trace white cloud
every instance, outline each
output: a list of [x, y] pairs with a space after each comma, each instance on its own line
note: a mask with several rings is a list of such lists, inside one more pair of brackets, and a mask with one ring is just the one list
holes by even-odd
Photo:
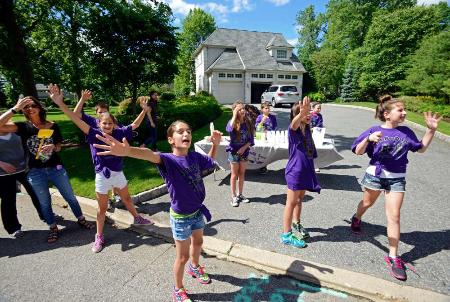
[[295, 47], [296, 46], [298, 42], [298, 38], [295, 38], [291, 39], [287, 39], [287, 42], [293, 46]]
[[290, 0], [266, 0], [272, 3], [277, 6], [281, 6], [286, 4], [290, 2]]
[[244, 10], [248, 11], [252, 9], [252, 6], [249, 0], [233, 0], [233, 6], [231, 10], [233, 12], [237, 12], [244, 11]]
[[190, 4], [182, 0], [163, 0], [163, 2], [167, 3], [175, 14], [187, 15], [191, 9], [193, 9], [199, 7], [199, 6], [194, 4]]
[[442, 0], [418, 0], [417, 3], [419, 5], [423, 5], [428, 6], [433, 4], [437, 4], [441, 2], [446, 2]]

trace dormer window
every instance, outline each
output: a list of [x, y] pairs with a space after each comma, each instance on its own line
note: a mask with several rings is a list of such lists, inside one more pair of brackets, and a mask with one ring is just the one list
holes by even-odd
[[277, 59], [287, 59], [287, 50], [282, 50], [278, 49], [277, 52]]

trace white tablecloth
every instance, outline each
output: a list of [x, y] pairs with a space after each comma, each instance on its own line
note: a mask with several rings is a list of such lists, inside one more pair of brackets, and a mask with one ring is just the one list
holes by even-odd
[[[258, 169], [264, 167], [273, 162], [284, 159], [288, 159], [288, 142], [270, 142], [259, 140], [255, 140], [255, 145], [251, 147], [248, 159], [247, 169]], [[316, 167], [323, 168], [343, 158], [335, 148], [334, 143], [332, 139], [325, 138], [322, 146], [316, 147], [318, 156], [315, 160]], [[220, 167], [226, 170], [230, 170], [230, 165], [228, 161], [228, 154], [225, 150], [229, 143], [229, 137], [224, 136], [217, 151], [216, 160]], [[212, 144], [205, 139], [202, 140], [197, 142], [194, 145], [196, 151], [203, 154], [208, 154]]]

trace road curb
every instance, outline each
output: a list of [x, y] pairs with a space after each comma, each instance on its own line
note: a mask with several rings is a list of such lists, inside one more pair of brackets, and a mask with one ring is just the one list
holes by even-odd
[[[204, 236], [203, 250], [207, 254], [221, 259], [246, 265], [271, 274], [284, 274], [299, 280], [310, 282], [326, 287], [342, 291], [376, 301], [450, 302], [449, 296], [433, 291], [399, 284], [372, 276], [326, 265], [316, 263], [285, 255], [219, 239], [209, 236]], [[108, 221], [122, 227], [131, 227], [135, 232], [156, 237], [168, 242], [173, 243], [171, 228], [157, 220], [153, 226], [133, 226], [133, 216], [127, 211], [115, 208], [113, 213], [107, 212]], [[84, 214], [91, 217], [96, 218], [97, 201], [83, 197], [77, 197]], [[54, 204], [64, 207], [68, 207], [58, 190], [51, 189]]]
[[[330, 104], [324, 103], [326, 104], [322, 104], [323, 106], [338, 107], [345, 107], [357, 109], [360, 109], [368, 111], [375, 112], [375, 109], [360, 106], [352, 105], [331, 104]], [[404, 124], [414, 129], [419, 130], [425, 132], [427, 128], [427, 127], [421, 125], [417, 123], [407, 120], [405, 120]], [[438, 131], [437, 130], [433, 136], [447, 143], [450, 143], [450, 136]]]

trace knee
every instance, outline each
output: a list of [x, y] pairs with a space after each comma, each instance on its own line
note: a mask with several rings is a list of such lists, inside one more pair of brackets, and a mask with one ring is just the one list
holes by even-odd
[[389, 223], [394, 224], [400, 224], [400, 214], [389, 214], [388, 216], [387, 214], [387, 219]]
[[201, 247], [203, 244], [203, 238], [199, 238], [201, 239], [196, 239], [192, 241], [192, 245], [197, 248]]
[[189, 255], [187, 254], [179, 254], [181, 255], [177, 255], [177, 259], [180, 264], [184, 265], [188, 262], [189, 258]]

